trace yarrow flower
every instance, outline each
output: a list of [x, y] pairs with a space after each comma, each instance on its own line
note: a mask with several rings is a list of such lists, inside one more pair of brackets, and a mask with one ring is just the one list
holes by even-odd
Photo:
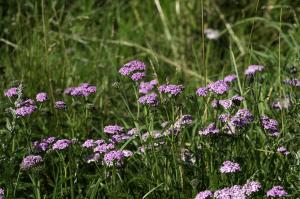
[[27, 170], [37, 166], [38, 165], [43, 161], [42, 157], [39, 155], [31, 155], [24, 157], [20, 166], [22, 170]]
[[18, 107], [15, 111], [16, 115], [20, 117], [24, 117], [32, 114], [37, 108], [35, 105], [30, 105], [28, 106], [23, 106], [19, 108]]
[[275, 137], [279, 136], [278, 126], [278, 122], [274, 119], [270, 119], [270, 118], [266, 116], [262, 116], [261, 118], [261, 122], [263, 126], [264, 129], [270, 133], [270, 135]]
[[95, 141], [92, 139], [87, 139], [81, 146], [84, 148], [93, 148], [95, 145]]
[[60, 101], [56, 101], [55, 104], [55, 108], [58, 109], [65, 109], [67, 107], [65, 103], [66, 102]]
[[229, 121], [230, 119], [230, 114], [226, 113], [223, 113], [219, 115], [218, 119], [222, 122], [224, 122], [224, 123]]
[[86, 97], [93, 93], [95, 93], [97, 89], [96, 90], [96, 86], [93, 86], [87, 83], [83, 83], [78, 86], [76, 87], [70, 87], [66, 89], [65, 89], [64, 93], [69, 95], [72, 96], [84, 96]]
[[38, 151], [46, 151], [49, 147], [56, 139], [55, 137], [47, 137], [49, 138], [45, 138], [40, 141], [41, 142], [35, 141], [33, 144], [34, 148]]
[[139, 98], [138, 101], [140, 104], [147, 105], [155, 106], [159, 104], [158, 103], [157, 94], [155, 93], [149, 93], [151, 94], [147, 94]]
[[212, 198], [213, 194], [210, 190], [207, 190], [200, 192], [196, 195], [195, 199], [203, 199]]
[[198, 132], [200, 135], [204, 135], [204, 136], [217, 134], [221, 131], [216, 127], [215, 123], [212, 123], [208, 125], [209, 126], [205, 128]]
[[149, 82], [141, 82], [139, 86], [139, 93], [146, 94], [148, 94], [154, 87], [154, 86], [158, 84], [157, 80], [152, 80]]
[[227, 188], [225, 188], [215, 191], [214, 196], [214, 198], [219, 199], [246, 199], [246, 196], [241, 186], [239, 185], [234, 185], [234, 186]]
[[109, 152], [104, 155], [104, 161], [105, 165], [110, 166], [116, 165], [117, 166], [121, 165], [122, 163], [123, 158], [132, 156], [133, 155], [131, 151], [126, 150], [122, 151], [124, 150], [114, 150]]
[[210, 83], [207, 85], [207, 88], [211, 91], [217, 94], [221, 95], [228, 91], [229, 89], [229, 87], [227, 83], [223, 80], [217, 80], [217, 81]]
[[278, 152], [286, 156], [290, 154], [290, 152], [284, 147], [282, 146], [278, 148], [277, 151]]
[[252, 122], [254, 118], [253, 116], [248, 109], [242, 109], [238, 110], [236, 114], [231, 118], [231, 122], [234, 126], [241, 127], [242, 127]]
[[245, 71], [245, 75], [249, 76], [253, 76], [254, 75], [258, 72], [262, 72], [264, 70], [264, 66], [258, 65], [250, 65]]
[[117, 125], [109, 125], [104, 127], [104, 132], [108, 134], [115, 134], [122, 133], [124, 131], [124, 127]]
[[131, 79], [134, 81], [138, 81], [144, 78], [145, 76], [145, 72], [138, 72], [136, 73], [135, 73], [131, 75]]
[[160, 86], [159, 87], [158, 89], [160, 93], [165, 93], [170, 94], [176, 96], [182, 92], [183, 88], [183, 86], [181, 85], [165, 84]]
[[231, 108], [233, 103], [232, 104], [232, 100], [228, 99], [224, 99], [226, 100], [220, 100], [218, 101], [219, 105], [221, 105], [224, 109], [228, 109]]
[[94, 147], [94, 152], [97, 153], [101, 153], [99, 154], [104, 153], [105, 153], [115, 148], [114, 144], [112, 143], [105, 143], [98, 145], [95, 149]]
[[239, 164], [234, 162], [229, 161], [225, 161], [220, 168], [220, 172], [223, 173], [234, 173], [240, 171], [241, 169]]
[[8, 89], [4, 92], [4, 96], [9, 97], [17, 96], [18, 94], [18, 87], [13, 87]]
[[224, 81], [227, 83], [231, 83], [235, 81], [237, 78], [237, 76], [232, 74], [233, 75], [229, 75], [225, 77], [224, 76]]
[[196, 93], [198, 96], [202, 96], [203, 97], [207, 96], [208, 92], [208, 89], [205, 87], [201, 87], [197, 89]]
[[48, 98], [47, 93], [43, 92], [39, 93], [36, 95], [36, 101], [39, 102], [45, 102]]
[[58, 140], [53, 144], [52, 149], [53, 150], [59, 150], [57, 151], [63, 150], [69, 147], [72, 142], [71, 140], [67, 139], [60, 139], [62, 140]]
[[269, 190], [267, 192], [267, 196], [270, 197], [282, 197], [287, 195], [287, 193], [282, 186], [275, 186], [273, 187]]
[[144, 71], [146, 70], [146, 66], [145, 63], [142, 62], [138, 60], [134, 60], [132, 61], [131, 61], [127, 63], [122, 67], [120, 68], [119, 73], [123, 75], [124, 76], [128, 76], [132, 73], [136, 71]]
[[259, 182], [255, 181], [248, 181], [242, 188], [242, 189], [245, 194], [245, 195], [249, 196], [254, 193], [259, 191], [261, 188], [261, 184]]

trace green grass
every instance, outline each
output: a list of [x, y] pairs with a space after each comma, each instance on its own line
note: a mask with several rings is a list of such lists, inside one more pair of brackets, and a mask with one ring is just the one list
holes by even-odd
[[[0, 2], [0, 87], [2, 91], [22, 83], [24, 87], [23, 98], [34, 98], [36, 93], [43, 91], [49, 93], [50, 101], [39, 108], [39, 112], [27, 118], [14, 118], [7, 109], [14, 104], [0, 94], [0, 186], [5, 189], [6, 198], [194, 198], [197, 193], [206, 189], [214, 190], [235, 184], [244, 184], [248, 178], [255, 179], [262, 183], [264, 190], [254, 198], [263, 198], [265, 191], [277, 184], [284, 186], [289, 194], [288, 198], [300, 198], [300, 193], [299, 106], [299, 90], [283, 85], [282, 81], [290, 77], [289, 67], [293, 65], [299, 68], [300, 50], [300, 30], [299, 26], [300, 8], [298, 1], [286, 0], [261, 0], [249, 1], [243, 0], [219, 1], [197, 0], [150, 0], [144, 1], [90, 0], [80, 1], [52, 0], [14, 0]], [[21, 171], [19, 166], [23, 157], [33, 153], [31, 142], [49, 136], [56, 136], [60, 138], [76, 138], [80, 143], [89, 138], [108, 138], [103, 131], [103, 127], [110, 124], [121, 124], [127, 129], [137, 127], [144, 131], [161, 130], [161, 122], [168, 121], [172, 123], [183, 114], [191, 114], [194, 119], [193, 125], [182, 130], [179, 136], [165, 138], [165, 144], [142, 154], [137, 154], [127, 160], [122, 169], [105, 167], [100, 164], [88, 164], [84, 161], [87, 154], [78, 144], [63, 152], [43, 154], [44, 164], [39, 168], [29, 172]], [[221, 111], [210, 108], [210, 102], [213, 97], [201, 98], [195, 95], [196, 88], [204, 86], [209, 82], [220, 79], [229, 74], [237, 74], [239, 78], [228, 95], [240, 94], [247, 99], [242, 106], [248, 108], [256, 117], [255, 123], [243, 130], [242, 135], [234, 137], [223, 136], [214, 138], [202, 138], [197, 132], [215, 120]], [[162, 103], [156, 109], [138, 105], [137, 85], [117, 72], [122, 65], [133, 59], [139, 59], [147, 64], [147, 80], [158, 78], [160, 85], [167, 82], [185, 85], [184, 93], [175, 98], [160, 96]], [[66, 87], [86, 82], [97, 86], [97, 93], [87, 98], [72, 98], [61, 94]], [[268, 138], [260, 127], [258, 116], [264, 114], [279, 121], [282, 136], [277, 139]], [[265, 65], [265, 72], [258, 77], [262, 83], [255, 82], [251, 84], [245, 78], [243, 71], [250, 64]], [[229, 175], [221, 175], [218, 168], [227, 158], [241, 163], [242, 170], [239, 174]], [[275, 111], [269, 106], [273, 101], [281, 96], [290, 96], [294, 106], [289, 111]], [[196, 165], [186, 165], [180, 160], [181, 148], [188, 148], [196, 157]], [[203, 33], [206, 28], [218, 29], [222, 36], [217, 40], [208, 40]], [[135, 139], [118, 146], [135, 151], [143, 143], [141, 139]], [[285, 145], [291, 152], [291, 156], [286, 158], [276, 153], [276, 146]], [[62, 112], [52, 108], [56, 100], [64, 100], [68, 105], [68, 109]], [[156, 140], [150, 140], [150, 145]]]

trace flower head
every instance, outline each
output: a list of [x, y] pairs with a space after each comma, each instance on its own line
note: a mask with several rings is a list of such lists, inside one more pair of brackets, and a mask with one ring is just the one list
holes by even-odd
[[18, 107], [15, 111], [16, 115], [20, 117], [24, 117], [32, 114], [37, 108], [37, 107], [33, 105], [28, 105], [30, 106], [23, 106], [19, 108]]
[[0, 199], [4, 199], [4, 193], [5, 195], [4, 190], [3, 188], [0, 188]]
[[264, 66], [258, 65], [250, 65], [245, 71], [245, 75], [249, 76], [253, 76], [254, 75], [258, 72], [262, 72], [264, 70]]
[[72, 142], [71, 140], [67, 139], [60, 139], [62, 140], [58, 140], [53, 144], [52, 149], [53, 150], [59, 150], [57, 151], [63, 150], [69, 147], [69, 146]]
[[240, 171], [241, 169], [239, 164], [234, 162], [229, 161], [225, 161], [220, 168], [220, 172], [223, 173], [234, 173]]
[[41, 102], [45, 102], [48, 98], [47, 93], [43, 92], [39, 93], [36, 95], [36, 101]]
[[196, 195], [195, 199], [203, 199], [212, 198], [213, 194], [210, 190], [207, 190], [200, 192]]
[[92, 139], [87, 139], [82, 145], [83, 148], [93, 148], [95, 145], [95, 141]]
[[30, 155], [25, 157], [24, 157], [20, 166], [22, 170], [27, 170], [32, 168], [36, 166], [42, 162], [43, 160], [41, 156], [39, 155]]
[[33, 144], [34, 148], [38, 151], [46, 151], [49, 147], [56, 139], [55, 137], [47, 137], [49, 138], [45, 138], [40, 141], [41, 142], [35, 141]]
[[219, 129], [216, 127], [215, 123], [212, 123], [210, 124], [205, 128], [198, 132], [200, 135], [204, 135], [204, 136], [217, 134], [219, 133]]
[[4, 92], [4, 96], [9, 97], [17, 96], [18, 94], [18, 87], [13, 87], [8, 89]]
[[217, 80], [217, 81], [210, 83], [207, 85], [207, 88], [211, 91], [217, 94], [221, 95], [228, 91], [229, 89], [229, 87], [227, 83], [223, 80]]
[[208, 90], [206, 87], [201, 87], [197, 89], [196, 93], [198, 96], [202, 96], [203, 97], [207, 96]]
[[183, 86], [181, 85], [166, 84], [159, 86], [159, 88], [158, 89], [160, 93], [165, 93], [170, 94], [174, 96], [176, 96], [182, 92], [183, 88]]
[[132, 73], [136, 71], [145, 71], [146, 67], [145, 63], [142, 62], [138, 60], [135, 60], [131, 61], [125, 64], [124, 66], [120, 68], [119, 73], [123, 75], [124, 76], [128, 76]]
[[152, 80], [149, 82], [141, 82], [139, 86], [139, 93], [146, 94], [148, 94], [154, 87], [158, 83], [157, 80]]
[[138, 81], [144, 78], [145, 76], [145, 72], [137, 72], [131, 75], [131, 79], [134, 81]]
[[248, 109], [242, 109], [238, 110], [236, 114], [231, 118], [231, 122], [234, 126], [241, 127], [242, 127], [252, 122], [254, 118], [253, 116]]
[[227, 83], [231, 83], [235, 81], [236, 81], [237, 77], [238, 76], [231, 74], [233, 75], [229, 75], [225, 77], [224, 76], [224, 81]]
[[115, 134], [122, 133], [124, 131], [124, 127], [117, 125], [109, 125], [104, 127], [104, 132], [108, 134]]
[[218, 101], [219, 105], [221, 105], [224, 109], [228, 109], [231, 108], [233, 103], [232, 104], [232, 100], [228, 99], [224, 99], [226, 100], [220, 100]]
[[267, 196], [270, 197], [282, 197], [287, 195], [287, 193], [282, 186], [274, 186], [269, 190], [267, 192]]
[[67, 106], [66, 106], [65, 102], [61, 101], [56, 101], [55, 104], [55, 108], [58, 109], [66, 109]]
[[239, 185], [234, 185], [234, 186], [227, 188], [225, 188], [215, 191], [214, 196], [214, 198], [219, 199], [246, 199], [246, 196], [241, 186]]
[[243, 188], [244, 193], [248, 196], [249, 196], [253, 193], [258, 192], [261, 188], [261, 184], [259, 182], [253, 181], [249, 181], [243, 186], [242, 190]]
[[278, 148], [277, 151], [278, 152], [286, 156], [290, 154], [290, 152], [284, 147], [282, 146]]
[[147, 105], [155, 106], [159, 104], [158, 103], [157, 94], [155, 93], [149, 93], [151, 94], [147, 94], [139, 98], [138, 101], [140, 104]]
[[93, 86], [87, 83], [83, 83], [78, 86], [76, 87], [70, 87], [65, 89], [64, 93], [69, 95], [72, 96], [84, 96], [86, 97], [93, 93], [95, 93], [97, 89], [96, 90], [96, 86]]
[[261, 122], [264, 129], [269, 132], [271, 136], [275, 136], [275, 137], [279, 135], [278, 126], [278, 122], [274, 119], [270, 119], [270, 118], [266, 116], [262, 116], [261, 118]]

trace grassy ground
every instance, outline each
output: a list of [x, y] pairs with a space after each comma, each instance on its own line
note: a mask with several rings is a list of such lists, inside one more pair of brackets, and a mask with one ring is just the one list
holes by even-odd
[[[50, 100], [47, 105], [38, 106], [40, 112], [25, 118], [14, 118], [6, 108], [14, 106], [12, 102], [2, 95], [0, 118], [1, 126], [0, 139], [1, 143], [0, 158], [0, 187], [4, 187], [6, 198], [194, 198], [198, 192], [207, 189], [215, 190], [236, 184], [243, 184], [249, 179], [254, 179], [260, 182], [264, 189], [253, 198], [263, 198], [266, 191], [274, 185], [282, 185], [289, 194], [288, 198], [300, 198], [299, 105], [299, 91], [283, 84], [283, 80], [294, 77], [290, 74], [290, 66], [299, 66], [300, 52], [300, 30], [299, 26], [300, 6], [298, 1], [260, 0], [251, 1], [241, 0], [219, 1], [197, 0], [161, 0], [101, 1], [93, 0], [77, 1], [13, 0], [0, 2], [0, 62], [1, 90], [22, 84], [24, 98], [34, 98], [36, 93], [43, 91], [48, 93]], [[100, 164], [88, 164], [83, 160], [87, 154], [79, 145], [62, 152], [43, 154], [44, 164], [36, 170], [27, 172], [20, 170], [20, 164], [24, 156], [34, 153], [30, 142], [49, 136], [55, 136], [59, 138], [76, 138], [80, 144], [87, 138], [108, 138], [103, 131], [104, 126], [111, 124], [119, 124], [128, 129], [137, 127], [143, 131], [161, 130], [163, 121], [173, 122], [183, 114], [191, 114], [195, 120], [191, 126], [182, 130], [180, 136], [164, 138], [165, 144], [144, 154], [137, 153], [126, 161], [122, 169], [107, 167]], [[242, 106], [249, 109], [256, 118], [254, 123], [242, 131], [242, 135], [232, 137], [202, 138], [197, 132], [215, 120], [221, 111], [210, 108], [211, 98], [200, 98], [194, 94], [197, 88], [222, 78], [229, 74], [237, 74], [239, 78], [228, 95], [218, 98], [227, 98], [235, 94], [241, 94], [246, 100]], [[138, 105], [137, 84], [121, 76], [118, 71], [122, 65], [133, 59], [139, 59], [147, 64], [147, 80], [157, 78], [160, 84], [169, 83], [185, 85], [184, 93], [175, 98], [162, 97], [162, 103], [156, 108]], [[72, 98], [61, 93], [65, 88], [77, 85], [85, 81], [97, 86], [97, 93], [86, 98]], [[268, 137], [260, 127], [259, 118], [262, 114], [278, 120], [282, 136], [275, 139]], [[265, 65], [265, 70], [252, 85], [243, 75], [245, 68], [251, 64]], [[232, 175], [222, 175], [218, 170], [223, 161], [230, 159], [240, 163], [243, 171]], [[288, 95], [294, 102], [290, 110], [274, 111], [270, 105], [274, 100]], [[192, 165], [184, 164], [180, 158], [182, 148], [188, 148], [196, 157], [196, 163]], [[203, 33], [206, 28], [218, 29], [222, 35], [216, 40], [208, 40]], [[118, 145], [135, 152], [144, 143], [138, 139]], [[63, 100], [69, 105], [66, 111], [57, 111], [53, 105], [56, 100]], [[292, 154], [287, 157], [277, 154], [275, 148], [282, 145], [286, 146]]]

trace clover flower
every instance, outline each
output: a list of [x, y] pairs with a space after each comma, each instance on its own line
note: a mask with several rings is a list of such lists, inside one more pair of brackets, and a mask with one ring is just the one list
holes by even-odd
[[258, 65], [250, 65], [245, 71], [245, 75], [249, 76], [253, 76], [254, 75], [258, 72], [262, 72], [264, 70], [264, 66]]
[[234, 173], [240, 171], [241, 169], [239, 164], [234, 162], [229, 161], [225, 161], [220, 168], [220, 172], [223, 173]]
[[277, 151], [278, 152], [286, 156], [290, 154], [290, 152], [284, 147], [282, 146], [278, 148]]
[[267, 197], [282, 197], [287, 195], [287, 193], [282, 186], [274, 186], [269, 190], [267, 192]]
[[38, 165], [42, 162], [43, 162], [43, 160], [41, 156], [39, 155], [30, 155], [25, 157], [24, 157], [20, 166], [22, 170], [28, 170], [32, 168], [37, 166]]
[[262, 187], [260, 183], [256, 181], [248, 181], [247, 183], [243, 185], [242, 189], [245, 194], [245, 195], [249, 196], [254, 193], [259, 191], [261, 188]]
[[229, 87], [227, 83], [223, 80], [218, 80], [214, 82], [208, 84], [207, 87], [209, 90], [210, 91], [215, 93], [221, 95], [228, 91], [229, 89]]
[[246, 125], [251, 123], [254, 119], [253, 115], [252, 115], [248, 109], [242, 109], [238, 110], [236, 114], [231, 118], [231, 122], [233, 125], [238, 127], [242, 127]]
[[159, 85], [158, 89], [160, 93], [164, 93], [174, 95], [172, 96], [177, 96], [179, 94], [183, 91], [183, 86], [181, 85], [165, 84], [160, 86]]
[[104, 132], [108, 134], [115, 134], [122, 133], [124, 131], [124, 127], [117, 125], [109, 125], [104, 127]]
[[195, 199], [203, 199], [212, 198], [213, 194], [210, 190], [207, 190], [200, 192], [196, 195]]
[[58, 151], [63, 150], [69, 147], [72, 142], [71, 140], [67, 139], [60, 139], [62, 140], [58, 140], [53, 144], [52, 149], [52, 150], [56, 150]]
[[146, 66], [145, 63], [142, 62], [138, 60], [134, 60], [132, 61], [131, 61], [127, 63], [122, 67], [119, 69], [119, 73], [123, 75], [124, 76], [129, 76], [132, 72], [139, 71], [144, 71], [146, 70]]
[[56, 101], [55, 104], [55, 108], [58, 109], [63, 110], [61, 109], [66, 109], [67, 106], [65, 102], [61, 101]]
[[155, 93], [149, 93], [151, 94], [147, 94], [139, 98], [138, 101], [140, 104], [154, 106], [158, 105], [158, 103], [157, 94]]
[[4, 92], [4, 96], [9, 97], [17, 96], [18, 94], [18, 87], [13, 87], [8, 89]]
[[196, 93], [198, 96], [202, 96], [203, 97], [207, 96], [208, 92], [208, 89], [205, 87], [201, 87], [197, 89]]
[[216, 127], [216, 124], [214, 123], [209, 124], [206, 128], [205, 128], [198, 132], [200, 135], [204, 135], [204, 136], [217, 134], [221, 131]]
[[36, 101], [41, 102], [45, 102], [48, 98], [47, 93], [43, 92], [39, 93], [36, 95]]
[[149, 82], [141, 82], [139, 86], [139, 93], [146, 94], [148, 94], [154, 87], [154, 86], [158, 84], [157, 80], [152, 80]]
[[236, 81], [237, 77], [236, 75], [232, 74], [233, 75], [229, 75], [225, 77], [224, 76], [224, 81], [227, 83], [231, 83], [235, 81]]

